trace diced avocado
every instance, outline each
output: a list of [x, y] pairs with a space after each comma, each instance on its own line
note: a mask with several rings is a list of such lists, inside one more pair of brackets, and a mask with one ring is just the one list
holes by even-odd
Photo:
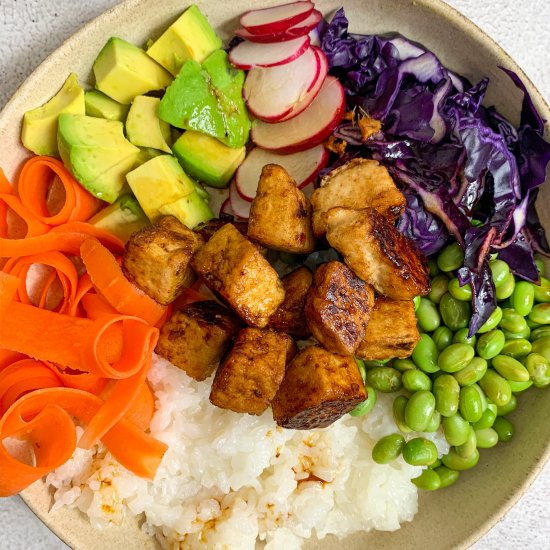
[[124, 138], [122, 122], [80, 115], [62, 113], [59, 117], [58, 142], [59, 152], [65, 165], [79, 182], [94, 195], [101, 199], [111, 203], [116, 200], [123, 190], [125, 183], [125, 176], [134, 166], [140, 150]]
[[124, 105], [112, 99], [98, 90], [90, 90], [85, 93], [85, 103], [86, 115], [89, 116], [124, 122], [126, 119], [129, 108], [129, 105]]
[[159, 105], [159, 117], [175, 127], [202, 132], [216, 138], [232, 148], [240, 148], [248, 141], [250, 123], [242, 95], [242, 89], [245, 76], [243, 71], [236, 69], [229, 63], [227, 53], [222, 50], [217, 50], [205, 60], [202, 66], [194, 60], [187, 60], [173, 83], [168, 88]]
[[66, 113], [85, 114], [85, 106], [84, 91], [78, 82], [77, 76], [71, 73], [57, 94], [42, 106], [29, 111], [24, 114], [21, 137], [22, 142], [25, 147], [38, 155], [58, 156], [57, 138], [58, 118], [60, 113]]
[[137, 146], [157, 149], [168, 153], [172, 153], [169, 144], [171, 141], [171, 132], [170, 125], [158, 118], [158, 107], [160, 102], [159, 98], [140, 95], [134, 98], [126, 120], [126, 134], [130, 142]]
[[118, 102], [124, 104], [130, 104], [134, 97], [156, 90], [164, 89], [172, 82], [172, 75], [147, 55], [145, 51], [117, 37], [112, 37], [106, 43], [93, 64], [93, 70], [96, 80], [96, 88]]
[[202, 223], [212, 219], [214, 215], [207, 202], [199, 195], [197, 191], [196, 191], [169, 204], [166, 204], [160, 208], [160, 213], [164, 215], [174, 215], [178, 220], [191, 229]]
[[150, 223], [135, 197], [130, 194], [125, 194], [118, 198], [116, 202], [103, 209], [90, 219], [88, 223], [105, 230], [120, 238], [123, 242], [127, 242], [131, 235], [145, 227]]
[[243, 162], [247, 151], [244, 146], [239, 148], [230, 148], [214, 138], [200, 132], [189, 130], [184, 133], [174, 144], [172, 149], [184, 169], [190, 176], [203, 182], [208, 185], [219, 188], [226, 188], [228, 184], [239, 165]]
[[197, 193], [204, 201], [208, 202], [210, 198], [210, 194], [205, 190], [203, 186], [198, 183], [196, 183], [195, 189]]
[[147, 53], [161, 65], [176, 76], [186, 60], [192, 59], [200, 63], [215, 50], [221, 48], [222, 42], [216, 34], [205, 17], [196, 5], [192, 5], [148, 48]]
[[156, 149], [149, 148], [145, 147], [139, 147], [140, 151], [139, 155], [137, 156], [136, 161], [134, 167], [135, 168], [156, 157], [162, 154], [162, 152]]
[[126, 178], [135, 196], [149, 219], [153, 222], [161, 215], [160, 208], [190, 194], [195, 191], [195, 183], [185, 173], [174, 156], [167, 155], [161, 155], [150, 160], [127, 174]]

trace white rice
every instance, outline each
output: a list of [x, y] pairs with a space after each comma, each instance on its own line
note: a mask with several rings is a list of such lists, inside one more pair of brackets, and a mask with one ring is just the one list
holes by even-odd
[[[120, 523], [126, 513], [144, 516], [143, 529], [158, 539], [164, 548], [223, 548], [254, 549], [257, 539], [267, 542], [267, 550], [300, 548], [304, 540], [314, 535], [320, 539], [330, 533], [342, 537], [354, 532], [374, 529], [390, 531], [398, 529], [402, 522], [412, 520], [417, 510], [417, 488], [409, 481], [420, 474], [422, 468], [409, 466], [401, 458], [388, 465], [378, 465], [371, 460], [372, 447], [380, 437], [397, 431], [390, 411], [394, 396], [379, 394], [376, 407], [364, 418], [345, 417], [326, 429], [306, 431], [283, 430], [274, 423], [270, 410], [260, 417], [238, 414], [211, 406], [208, 399], [211, 381], [197, 382], [163, 359], [155, 357], [149, 379], [157, 397], [157, 411], [151, 425], [151, 434], [170, 445], [153, 482], [138, 478], [120, 466], [101, 445], [87, 452], [78, 448], [69, 462], [48, 476], [46, 482], [54, 488], [54, 508], [69, 506], [79, 508], [97, 528]], [[422, 434], [436, 442], [440, 455], [449, 450], [442, 433]]]

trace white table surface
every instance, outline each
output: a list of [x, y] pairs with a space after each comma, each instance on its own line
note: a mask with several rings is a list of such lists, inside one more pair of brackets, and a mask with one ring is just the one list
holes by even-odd
[[[0, 0], [0, 109], [29, 73], [51, 52], [83, 24], [118, 2], [113, 0]], [[448, 0], [448, 2], [470, 18], [495, 39], [519, 62], [546, 99], [550, 102], [550, 0]], [[476, 550], [506, 550], [511, 549], [550, 550], [550, 467], [549, 463], [533, 485], [506, 517], [472, 547]], [[68, 548], [39, 521], [18, 497], [0, 500], [0, 550], [58, 550]]]

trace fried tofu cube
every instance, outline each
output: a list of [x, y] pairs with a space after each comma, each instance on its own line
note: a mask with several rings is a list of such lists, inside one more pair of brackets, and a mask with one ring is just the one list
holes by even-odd
[[357, 357], [367, 360], [382, 360], [390, 358], [405, 358], [410, 356], [420, 338], [414, 307], [413, 300], [403, 301], [393, 300], [388, 298], [380, 297], [376, 300], [370, 319], [365, 336], [356, 352]]
[[295, 352], [295, 344], [288, 335], [267, 329], [245, 328], [240, 332], [234, 345], [216, 373], [212, 386], [210, 396], [211, 403], [221, 408], [229, 409], [236, 412], [254, 415], [261, 415], [268, 407], [276, 393], [284, 377], [288, 356], [293, 356]]
[[203, 238], [204, 242], [207, 242], [217, 230], [228, 223], [231, 223], [243, 236], [247, 237], [248, 222], [239, 219], [235, 219], [232, 215], [225, 214], [221, 214], [219, 218], [214, 218], [195, 227], [194, 232], [199, 234]]
[[307, 293], [313, 281], [313, 275], [307, 267], [303, 266], [282, 277], [282, 282], [285, 292], [285, 299], [269, 320], [268, 327], [278, 331], [287, 333], [297, 338], [304, 339], [309, 338], [310, 332], [307, 322], [304, 309]]
[[314, 274], [313, 283], [308, 292], [305, 307], [305, 314], [307, 322], [313, 336], [329, 351], [345, 355], [352, 355], [363, 340], [374, 301], [374, 290], [357, 276], [349, 267], [339, 261], [332, 261], [319, 266]]
[[192, 260], [192, 266], [212, 291], [218, 293], [236, 312], [247, 324], [262, 328], [266, 326], [270, 317], [284, 300], [284, 289], [278, 274], [252, 243], [248, 240], [230, 223], [222, 226], [194, 256]]
[[179, 294], [196, 280], [196, 276], [190, 265], [191, 256], [203, 245], [203, 239], [172, 216], [164, 216], [153, 225], [145, 228], [133, 234], [126, 245], [122, 263], [122, 268], [125, 276], [152, 298], [161, 304], [166, 305], [174, 301]]
[[374, 160], [358, 158], [354, 159], [342, 166], [335, 169], [322, 178], [319, 188], [315, 190], [311, 198], [313, 209], [313, 227], [314, 233], [318, 238], [326, 232], [326, 213], [332, 208], [337, 207], [358, 208], [372, 207], [393, 223], [401, 213], [406, 204], [405, 197], [399, 190], [385, 167]]
[[328, 426], [366, 399], [367, 395], [361, 375], [353, 357], [334, 354], [318, 346], [310, 346], [300, 351], [290, 364], [280, 387], [272, 403], [273, 417], [280, 426], [292, 429], [314, 429]]
[[174, 311], [162, 328], [156, 348], [156, 353], [187, 373], [191, 377], [197, 380], [204, 380], [210, 376], [218, 366], [223, 356], [241, 327], [241, 323], [229, 310], [213, 300], [192, 302]]
[[248, 225], [248, 237], [271, 249], [297, 254], [304, 254], [312, 252], [315, 247], [315, 240], [313, 235], [311, 218], [312, 210], [310, 202], [297, 187], [295, 182], [281, 165], [269, 164], [263, 167], [257, 190], [257, 194], [252, 203]]
[[343, 255], [346, 263], [360, 278], [374, 287], [378, 293], [395, 300], [409, 300], [418, 295], [425, 295], [430, 291], [430, 284], [427, 263], [412, 241], [399, 232], [391, 223], [373, 208], [357, 210], [346, 208], [335, 208], [328, 211], [326, 216], [327, 224], [327, 239], [331, 246]]

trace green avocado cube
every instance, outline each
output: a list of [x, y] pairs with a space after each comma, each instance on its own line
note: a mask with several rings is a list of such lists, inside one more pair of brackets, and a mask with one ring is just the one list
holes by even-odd
[[85, 103], [86, 115], [89, 116], [124, 122], [126, 118], [129, 109], [129, 105], [124, 105], [112, 99], [98, 90], [90, 90], [85, 92]]
[[172, 203], [163, 205], [160, 209], [161, 215], [173, 215], [182, 223], [190, 229], [194, 228], [198, 225], [212, 219], [214, 215], [208, 204], [200, 195], [196, 190], [194, 192]]
[[159, 98], [140, 95], [134, 98], [126, 120], [126, 134], [130, 142], [137, 146], [161, 150], [167, 153], [172, 153], [169, 144], [171, 141], [171, 132], [170, 125], [164, 121], [160, 120], [157, 115], [160, 102]]

